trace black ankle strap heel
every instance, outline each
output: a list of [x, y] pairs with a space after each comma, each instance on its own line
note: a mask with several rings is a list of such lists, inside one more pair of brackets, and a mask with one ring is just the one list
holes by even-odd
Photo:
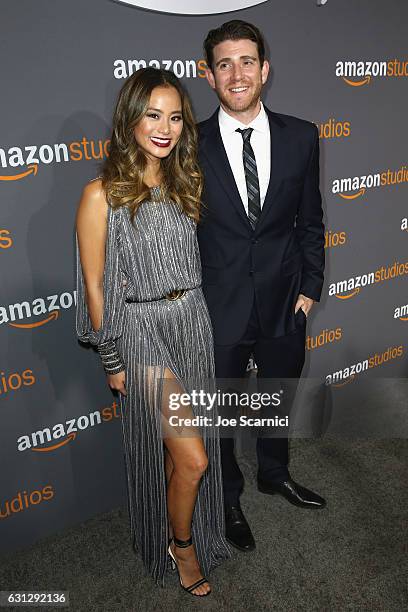
[[192, 537], [190, 536], [191, 537], [187, 540], [181, 540], [175, 537], [173, 537], [173, 541], [174, 541], [176, 547], [182, 548], [186, 548], [192, 545]]
[[[208, 580], [204, 577], [192, 584], [187, 587], [184, 586], [180, 576], [177, 560], [174, 555], [171, 549], [171, 541], [168, 548], [168, 553], [171, 559], [173, 569], [177, 569], [180, 585], [183, 589], [185, 591], [194, 596], [199, 597], [203, 597], [208, 596], [211, 592], [211, 590], [204, 595], [199, 595], [193, 592], [196, 588], [208, 582]], [[187, 540], [181, 540], [173, 536], [173, 540], [176, 547], [182, 548], [186, 548], [192, 545], [192, 536]]]

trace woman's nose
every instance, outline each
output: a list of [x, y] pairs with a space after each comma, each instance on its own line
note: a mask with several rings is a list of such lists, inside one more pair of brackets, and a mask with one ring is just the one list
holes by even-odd
[[170, 125], [168, 121], [164, 120], [160, 123], [159, 130], [160, 132], [164, 134], [168, 134], [170, 131]]

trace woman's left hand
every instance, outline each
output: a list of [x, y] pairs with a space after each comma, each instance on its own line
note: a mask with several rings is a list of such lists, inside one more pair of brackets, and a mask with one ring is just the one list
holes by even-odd
[[120, 393], [124, 396], [128, 395], [127, 394], [126, 389], [126, 380], [125, 371], [122, 371], [116, 374], [108, 374], [107, 377], [108, 384], [112, 390], [118, 391]]

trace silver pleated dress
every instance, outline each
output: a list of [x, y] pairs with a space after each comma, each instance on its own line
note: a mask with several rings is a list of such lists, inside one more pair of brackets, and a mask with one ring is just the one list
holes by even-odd
[[[168, 564], [167, 548], [169, 540], [163, 438], [168, 416], [167, 396], [163, 392], [163, 377], [167, 370], [178, 381], [182, 390], [208, 386], [208, 380], [214, 379], [213, 339], [211, 324], [201, 288], [201, 271], [195, 222], [183, 213], [176, 204], [161, 197], [160, 188], [152, 188], [150, 200], [140, 206], [132, 223], [128, 209], [124, 207], [114, 210], [109, 206], [104, 279], [104, 306], [101, 326], [97, 333], [93, 330], [86, 303], [84, 281], [77, 246], [77, 303], [76, 324], [78, 339], [95, 345], [113, 339], [125, 365], [127, 397], [120, 396], [127, 479], [131, 539], [134, 549], [139, 552], [148, 571], [158, 583], [163, 584]], [[203, 427], [199, 430], [203, 438], [209, 462], [201, 482], [192, 522], [192, 537], [204, 576], [231, 554], [225, 539], [219, 442], [216, 430]], [[185, 295], [173, 302], [162, 297], [176, 289], [187, 289]], [[204, 407], [192, 406], [193, 416], [209, 414]]]

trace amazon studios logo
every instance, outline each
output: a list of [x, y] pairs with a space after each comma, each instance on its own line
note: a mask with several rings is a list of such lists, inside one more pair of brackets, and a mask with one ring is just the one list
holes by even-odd
[[209, 2], [205, 0], [191, 2], [191, 0], [174, 0], [170, 2], [167, 0], [118, 0], [122, 3], [142, 8], [168, 13], [189, 14], [193, 15], [212, 14], [222, 13], [235, 11], [265, 3], [267, 0], [219, 0], [216, 2]]

